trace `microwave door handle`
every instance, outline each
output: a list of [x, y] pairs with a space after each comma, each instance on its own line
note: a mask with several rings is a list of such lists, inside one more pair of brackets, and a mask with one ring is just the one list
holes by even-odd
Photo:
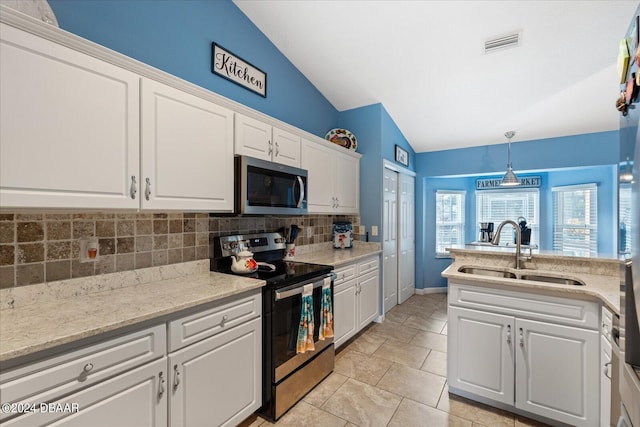
[[304, 187], [304, 183], [301, 177], [299, 176], [296, 177], [300, 188], [300, 194], [299, 199], [296, 206], [297, 208], [301, 208], [302, 207], [302, 203], [304, 199], [305, 193]]

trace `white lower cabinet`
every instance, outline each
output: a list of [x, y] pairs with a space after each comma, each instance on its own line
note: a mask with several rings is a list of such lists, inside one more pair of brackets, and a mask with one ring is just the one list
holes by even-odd
[[[470, 397], [476, 396], [510, 406], [526, 412], [574, 426], [598, 426], [600, 422], [599, 411], [600, 388], [599, 367], [600, 354], [599, 331], [587, 312], [597, 312], [597, 303], [576, 302], [576, 311], [567, 310], [565, 319], [557, 309], [564, 305], [571, 307], [571, 300], [524, 293], [519, 300], [516, 292], [505, 291], [504, 299], [512, 301], [510, 305], [503, 305], [495, 288], [485, 292], [479, 287], [450, 284], [448, 339], [448, 381], [450, 391]], [[551, 310], [559, 323], [580, 323], [587, 318], [587, 328], [548, 322]], [[520, 315], [512, 307], [524, 307]], [[478, 309], [492, 307], [497, 313]], [[542, 320], [535, 320], [537, 309]], [[585, 307], [580, 314], [578, 305]], [[509, 313], [500, 313], [500, 307]], [[527, 303], [532, 309], [526, 310]], [[460, 307], [452, 304], [468, 305]]]
[[182, 426], [236, 426], [260, 407], [262, 402], [261, 374], [262, 320], [258, 318], [191, 345], [169, 355], [169, 372], [171, 380], [171, 393], [169, 409], [171, 427]]
[[[210, 426], [236, 426], [262, 405], [262, 345], [261, 290], [251, 294], [211, 306], [145, 329], [128, 333], [9, 370], [0, 372], [0, 389], [1, 403], [14, 403], [0, 413], [0, 426], [75, 426], [80, 427], [143, 426], [147, 427]], [[167, 329], [171, 338], [167, 341]]]
[[374, 320], [379, 315], [379, 289], [380, 285], [379, 262], [379, 255], [334, 270], [337, 277], [334, 282], [334, 344], [338, 347]]

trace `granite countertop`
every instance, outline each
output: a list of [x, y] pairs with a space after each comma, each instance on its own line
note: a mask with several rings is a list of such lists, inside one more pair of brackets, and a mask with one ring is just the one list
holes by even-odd
[[515, 290], [522, 290], [568, 297], [574, 296], [600, 300], [605, 306], [616, 314], [620, 314], [619, 279], [620, 260], [605, 258], [598, 259], [574, 257], [544, 254], [534, 254], [530, 261], [523, 261], [521, 270], [581, 280], [586, 286], [558, 284], [536, 281], [487, 276], [458, 272], [459, 268], [465, 266], [485, 267], [491, 266], [515, 272], [514, 264], [515, 252], [512, 247], [509, 253], [503, 250], [494, 251], [467, 247], [463, 248], [448, 249], [454, 257], [454, 262], [442, 272], [442, 276], [455, 281], [471, 281], [475, 283]]
[[365, 242], [355, 241], [353, 247], [348, 249], [334, 249], [331, 243], [318, 245], [308, 245], [311, 247], [302, 246], [296, 249], [295, 261], [329, 265], [337, 267], [354, 262], [372, 255], [376, 255], [382, 252], [379, 243], [369, 242]]
[[259, 280], [208, 271], [209, 259], [185, 264], [191, 264], [188, 269], [181, 265], [157, 267], [128, 272], [107, 274], [102, 276], [33, 285], [5, 290], [0, 295], [0, 363], [107, 332], [170, 315], [179, 311], [262, 288], [266, 282]]

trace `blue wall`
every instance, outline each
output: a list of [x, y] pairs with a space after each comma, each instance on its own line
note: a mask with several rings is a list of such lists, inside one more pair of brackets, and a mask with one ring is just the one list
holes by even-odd
[[381, 241], [383, 212], [383, 159], [394, 161], [396, 144], [404, 148], [409, 154], [409, 169], [414, 170], [416, 154], [383, 105], [380, 103], [341, 112], [339, 116], [340, 127], [347, 128], [355, 134], [358, 141], [358, 151], [363, 154], [360, 165], [361, 170], [360, 177], [360, 220], [369, 232], [374, 224], [380, 229], [377, 237], [370, 234], [370, 241]]
[[[181, 78], [316, 135], [323, 137], [328, 130], [337, 127], [339, 113], [328, 101], [230, 0], [166, 0], [160, 1], [138, 0], [117, 1], [111, 0], [49, 0], [61, 28]], [[267, 98], [262, 97], [211, 72], [211, 43], [215, 42], [267, 73]]]
[[[512, 143], [512, 160], [518, 177], [530, 174], [541, 175], [540, 202], [541, 230], [540, 243], [542, 249], [551, 249], [553, 222], [551, 187], [594, 182], [598, 184], [599, 235], [598, 250], [604, 254], [615, 254], [617, 241], [617, 165], [620, 154], [619, 131], [614, 131], [516, 143]], [[416, 198], [417, 212], [416, 239], [416, 288], [425, 288], [446, 286], [446, 280], [439, 275], [452, 262], [448, 259], [436, 259], [435, 254], [435, 193], [436, 189], [467, 190], [466, 205], [466, 222], [465, 237], [468, 242], [476, 240], [475, 195], [475, 180], [479, 177], [501, 177], [506, 165], [507, 153], [506, 144], [416, 154], [417, 181]]]

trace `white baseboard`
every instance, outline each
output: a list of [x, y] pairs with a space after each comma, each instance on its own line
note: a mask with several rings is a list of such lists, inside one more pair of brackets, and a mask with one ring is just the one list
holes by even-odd
[[438, 287], [434, 288], [426, 288], [420, 289], [416, 288], [415, 290], [415, 294], [422, 295], [426, 294], [441, 293], [447, 293], [448, 289], [447, 287]]

